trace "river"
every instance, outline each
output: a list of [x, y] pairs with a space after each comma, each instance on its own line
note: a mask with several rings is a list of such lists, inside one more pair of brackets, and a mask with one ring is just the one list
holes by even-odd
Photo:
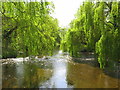
[[47, 58], [42, 59], [38, 58], [31, 60], [29, 60], [29, 58], [24, 59], [20, 58], [16, 58], [8, 60], [6, 61], [8, 62], [3, 62], [2, 67], [2, 88], [72, 88], [70, 89], [75, 88], [118, 88], [119, 86], [120, 79], [112, 76], [116, 76], [120, 75], [118, 73], [115, 75], [111, 76], [107, 74], [97, 67], [89, 64], [83, 63], [79, 63], [74, 61], [69, 58], [69, 55], [62, 53], [62, 51], [59, 51], [57, 54]]

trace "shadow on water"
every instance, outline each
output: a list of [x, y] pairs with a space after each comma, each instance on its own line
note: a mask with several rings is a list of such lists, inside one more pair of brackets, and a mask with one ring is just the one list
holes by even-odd
[[5, 88], [38, 88], [39, 86], [40, 85], [47, 80], [52, 76], [52, 70], [48, 68], [42, 68], [45, 67], [45, 62], [43, 63], [44, 62], [40, 63], [32, 63], [28, 61], [26, 62], [23, 63], [23, 62], [14, 63], [4, 64], [2, 66], [3, 71], [2, 69], [3, 72], [1, 73], [3, 74], [2, 77], [2, 87]]
[[[118, 62], [113, 61], [109, 61], [109, 67], [108, 64], [105, 68], [104, 70], [103, 68], [103, 71], [105, 74], [110, 76], [114, 78], [120, 79], [120, 66]], [[94, 54], [89, 54], [85, 55], [87, 54], [81, 54], [83, 55], [82, 58], [72, 58], [72, 62], [73, 61], [76, 63], [85, 64], [89, 65], [93, 67], [100, 67], [98, 62], [95, 58], [94, 60]]]
[[71, 60], [67, 54], [68, 53], [62, 53], [62, 51], [59, 51], [57, 54], [50, 57], [48, 57], [43, 60], [40, 59], [30, 60], [22, 62], [17, 62], [4, 64], [2, 65], [3, 69], [3, 80], [2, 87], [5, 88], [72, 88], [70, 89], [75, 88], [118, 88], [118, 83], [120, 80], [120, 79], [114, 78], [109, 76], [102, 71], [104, 70], [98, 69], [100, 68], [93, 65], [92, 64], [94, 63], [88, 64], [91, 62], [90, 60], [82, 62], [76, 62], [78, 61], [77, 58], [75, 62], [75, 60]]
[[109, 63], [113, 63], [111, 64], [104, 69], [104, 72], [105, 74], [110, 76], [116, 78], [120, 79], [120, 64], [117, 62], [113, 61], [109, 61]]
[[119, 80], [115, 78], [111, 77], [107, 75], [101, 70], [97, 67], [96, 68], [91, 66], [91, 65], [86, 64], [74, 63], [75, 62], [71, 63], [71, 61], [68, 65], [67, 78], [68, 83], [72, 85], [76, 88], [118, 88], [119, 86]]

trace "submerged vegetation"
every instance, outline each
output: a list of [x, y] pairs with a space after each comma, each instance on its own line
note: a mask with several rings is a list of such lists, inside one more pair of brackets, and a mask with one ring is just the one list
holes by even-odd
[[86, 52], [84, 51], [90, 52], [94, 52], [95, 56], [100, 64], [100, 68], [104, 68], [106, 65], [112, 61], [119, 61], [120, 59], [120, 14], [120, 2], [84, 2], [80, 7], [77, 12], [75, 16], [75, 18], [70, 24], [70, 29], [66, 32], [65, 39], [61, 42], [64, 42], [64, 44], [62, 44], [62, 49], [64, 49], [64, 51], [68, 51], [72, 57], [80, 57], [80, 52]]

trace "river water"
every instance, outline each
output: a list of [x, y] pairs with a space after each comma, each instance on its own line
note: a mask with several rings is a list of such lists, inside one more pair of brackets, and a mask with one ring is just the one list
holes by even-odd
[[[119, 77], [119, 73], [114, 73], [116, 74], [111, 76], [107, 74], [97, 67], [89, 64], [83, 63], [78, 63], [74, 61], [69, 58], [69, 55], [62, 53], [62, 51], [60, 51], [55, 55], [43, 59], [37, 58], [32, 60], [28, 58], [26, 59], [19, 58], [7, 60], [7, 62], [3, 62], [2, 67], [2, 87], [5, 88], [72, 88], [70, 89], [75, 88], [118, 88], [119, 86], [120, 79], [118, 77]], [[113, 74], [112, 71], [111, 73]], [[113, 77], [114, 76], [115, 76], [117, 77]]]

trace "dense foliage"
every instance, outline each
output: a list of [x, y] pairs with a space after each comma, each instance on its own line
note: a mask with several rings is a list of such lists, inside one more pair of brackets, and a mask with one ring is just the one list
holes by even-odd
[[35, 55], [50, 55], [56, 46], [58, 45], [59, 41], [58, 27], [58, 23], [57, 19], [55, 19], [50, 15], [53, 11], [54, 10], [54, 6], [52, 2], [47, 2], [46, 0], [42, 0], [39, 2], [2, 2], [2, 12], [1, 10], [2, 16], [2, 29], [3, 51], [3, 58], [10, 57], [20, 56], [20, 53], [22, 56]]
[[66, 33], [65, 37], [64, 42], [68, 42], [66, 44], [66, 51], [69, 51], [71, 56], [75, 57], [79, 57], [81, 51], [86, 51], [90, 52], [91, 51], [95, 53], [97, 57], [99, 64], [100, 62], [100, 67], [103, 68], [112, 61], [119, 61], [120, 59], [120, 14], [120, 2], [83, 2], [83, 3], [78, 10], [75, 16], [75, 18], [70, 24], [70, 28]]
[[40, 2], [2, 2], [2, 8], [1, 12], [2, 16], [2, 40], [3, 58], [10, 57], [22, 56], [37, 55], [43, 56], [44, 55], [49, 55], [53, 53], [54, 48], [58, 46], [60, 42], [60, 38], [62, 39], [60, 48], [64, 50], [69, 52], [71, 56], [76, 57], [80, 57], [80, 53], [83, 52], [94, 52], [95, 56], [96, 56], [101, 68], [103, 68], [108, 64], [112, 63], [112, 61], [120, 61], [119, 52], [120, 54], [120, 2], [83, 2], [83, 3], [80, 7], [75, 15], [75, 19], [71, 21], [70, 26], [71, 27], [67, 30], [66, 28], [59, 28], [57, 19], [54, 19], [50, 14], [53, 12], [54, 8], [54, 4], [45, 0], [41, 0]]

